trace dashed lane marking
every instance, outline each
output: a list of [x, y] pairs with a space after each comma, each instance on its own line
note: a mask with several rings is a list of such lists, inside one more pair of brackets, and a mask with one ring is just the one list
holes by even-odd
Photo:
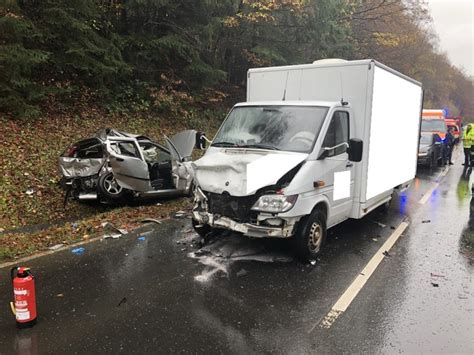
[[396, 242], [408, 226], [408, 222], [402, 222], [397, 228], [379, 249], [360, 273], [342, 295], [323, 319], [308, 332], [311, 333], [319, 324], [319, 327], [329, 329], [339, 316], [345, 312], [370, 277], [374, 272], [385, 256], [384, 252], [388, 252]]

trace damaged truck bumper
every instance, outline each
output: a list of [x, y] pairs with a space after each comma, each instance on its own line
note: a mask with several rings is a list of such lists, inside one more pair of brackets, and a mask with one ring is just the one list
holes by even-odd
[[249, 223], [241, 223], [233, 220], [227, 217], [215, 215], [202, 211], [193, 211], [193, 219], [197, 222], [204, 225], [208, 225], [213, 228], [221, 228], [241, 233], [247, 236], [259, 238], [273, 237], [274, 238], [288, 238], [294, 235], [295, 230], [295, 226], [299, 218], [283, 218], [273, 217], [266, 219], [262, 219], [262, 222], [270, 221], [279, 225], [274, 226]]

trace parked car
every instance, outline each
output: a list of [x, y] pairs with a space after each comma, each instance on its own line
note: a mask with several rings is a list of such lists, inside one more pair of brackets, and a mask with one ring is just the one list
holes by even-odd
[[418, 165], [425, 165], [431, 168], [437, 165], [440, 166], [442, 163], [442, 145], [443, 143], [441, 138], [438, 134], [434, 133], [421, 133], [418, 155]]
[[81, 200], [99, 200], [113, 203], [125, 201], [134, 198], [161, 197], [190, 194], [192, 187], [191, 155], [197, 141], [202, 148], [203, 135], [193, 130], [182, 131], [170, 139], [165, 136], [166, 147], [155, 142], [146, 136], [133, 134], [111, 129], [102, 129], [89, 138], [77, 142], [68, 147], [59, 158], [59, 165], [63, 176], [61, 182], [66, 191], [65, 203], [70, 198]]

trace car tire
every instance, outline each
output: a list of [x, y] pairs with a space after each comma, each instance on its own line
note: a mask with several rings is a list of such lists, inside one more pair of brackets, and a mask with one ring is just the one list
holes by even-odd
[[128, 195], [129, 191], [119, 185], [114, 177], [112, 172], [107, 172], [99, 177], [98, 183], [97, 187], [99, 195], [104, 199], [109, 202], [117, 203], [119, 202], [123, 202]]
[[326, 215], [321, 209], [317, 208], [310, 215], [303, 218], [298, 224], [297, 231], [293, 239], [293, 243], [296, 255], [300, 260], [305, 262], [313, 260], [320, 254], [325, 243], [327, 232], [326, 219]]

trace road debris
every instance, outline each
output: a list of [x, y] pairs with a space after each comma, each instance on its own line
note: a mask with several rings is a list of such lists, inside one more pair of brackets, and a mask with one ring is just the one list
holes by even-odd
[[25, 192], [26, 195], [31, 196], [34, 194], [35, 190], [32, 188], [28, 188]]
[[81, 247], [73, 249], [72, 248], [71, 252], [77, 255], [81, 255], [85, 252], [85, 248], [84, 247]]
[[431, 285], [434, 287], [439, 287], [439, 284], [437, 283], [431, 282]]
[[431, 277], [433, 277], [444, 278], [445, 276], [440, 274], [430, 273]]
[[422, 223], [431, 223], [431, 220], [427, 219], [428, 220], [422, 220]]
[[310, 263], [312, 265], [316, 265], [316, 260], [311, 260]]
[[100, 224], [107, 233], [103, 235], [103, 239], [117, 239], [121, 237], [121, 236], [129, 233], [126, 229], [120, 229], [115, 226], [110, 222], [104, 222]]
[[117, 307], [120, 307], [121, 305], [126, 303], [127, 302], [127, 298], [125, 297], [124, 296], [118, 304]]
[[186, 212], [181, 210], [179, 211], [178, 211], [172, 216], [177, 219], [178, 219], [182, 218], [186, 216]]
[[248, 271], [244, 269], [242, 269], [236, 273], [237, 278], [238, 277], [241, 277], [247, 275], [248, 273]]
[[373, 241], [376, 242], [378, 241], [378, 238], [372, 238]]
[[60, 243], [61, 244], [57, 244], [52, 246], [47, 249], [51, 250], [56, 250], [62, 247], [63, 247], [64, 244]]
[[383, 254], [384, 256], [389, 257], [391, 256], [388, 251], [384, 251]]
[[378, 225], [383, 228], [387, 227], [386, 226], [386, 225], [380, 222], [376, 221], [372, 221], [373, 223]]
[[64, 297], [64, 294], [60, 293], [55, 296], [57, 297], [61, 297], [59, 298]]
[[140, 223], [151, 223], [162, 224], [162, 222], [156, 219], [150, 218], [145, 218], [140, 221]]
[[141, 236], [136, 239], [140, 241], [145, 241], [146, 239], [146, 237], [142, 236]]

